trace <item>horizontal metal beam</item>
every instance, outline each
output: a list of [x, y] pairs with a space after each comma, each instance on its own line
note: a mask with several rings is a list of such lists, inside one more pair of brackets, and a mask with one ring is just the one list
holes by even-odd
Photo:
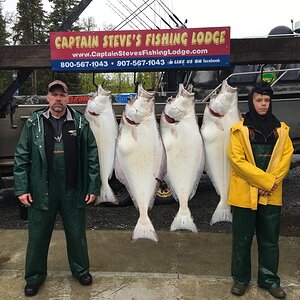
[[231, 39], [231, 63], [235, 65], [243, 64], [247, 64], [282, 63], [300, 63], [300, 35], [295, 35], [297, 36], [281, 37], [255, 38], [256, 39]]
[[[254, 64], [273, 63], [300, 63], [300, 36], [289, 37], [250, 38], [246, 39], [231, 39], [231, 64], [236, 65]], [[50, 68], [51, 64], [50, 55], [50, 46], [48, 45], [31, 45], [9, 46], [0, 46], [0, 69], [29, 69]]]

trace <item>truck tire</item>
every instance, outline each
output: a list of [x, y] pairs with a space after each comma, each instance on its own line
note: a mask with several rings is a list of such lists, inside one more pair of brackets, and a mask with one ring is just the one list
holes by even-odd
[[[118, 205], [111, 203], [106, 202], [101, 204], [101, 205], [108, 206], [122, 206], [120, 207], [128, 206], [133, 204], [132, 200], [126, 188], [123, 184], [118, 181], [114, 174], [110, 180], [109, 183], [119, 201]], [[175, 202], [175, 199], [174, 199], [170, 190], [166, 182], [162, 181], [157, 192], [155, 200], [155, 204], [161, 205], [162, 204], [169, 204]]]
[[156, 195], [155, 204], [160, 204], [158, 205], [165, 204], [169, 204], [175, 202], [175, 199], [174, 199], [170, 190], [166, 182], [164, 181], [163, 180], [160, 184], [159, 188]]

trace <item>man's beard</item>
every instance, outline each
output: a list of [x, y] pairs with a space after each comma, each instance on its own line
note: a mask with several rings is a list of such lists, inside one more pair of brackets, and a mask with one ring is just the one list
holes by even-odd
[[54, 105], [53, 104], [52, 109], [56, 112], [62, 112], [65, 108], [65, 106], [61, 105], [56, 105], [58, 104]]

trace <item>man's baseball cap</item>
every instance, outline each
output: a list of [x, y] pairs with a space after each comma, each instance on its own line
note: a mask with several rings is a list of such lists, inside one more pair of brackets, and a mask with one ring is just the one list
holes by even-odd
[[50, 83], [49, 83], [48, 87], [48, 91], [50, 91], [54, 89], [55, 88], [61, 88], [65, 91], [64, 92], [68, 93], [68, 89], [67, 85], [63, 82], [59, 80], [55, 80], [53, 81]]

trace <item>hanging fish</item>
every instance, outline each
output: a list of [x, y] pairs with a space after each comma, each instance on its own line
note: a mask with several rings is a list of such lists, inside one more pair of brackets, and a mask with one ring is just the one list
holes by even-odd
[[157, 242], [158, 238], [147, 211], [152, 207], [160, 181], [163, 179], [166, 167], [165, 166], [166, 161], [165, 152], [160, 135], [155, 114], [154, 92], [148, 92], [143, 89], [142, 85], [139, 85], [137, 98], [130, 99], [126, 105], [121, 120], [117, 142], [116, 151], [115, 173], [118, 180], [125, 185], [136, 207], [139, 211], [139, 217], [132, 236], [133, 241], [140, 238], [150, 239]]
[[206, 159], [205, 170], [212, 182], [220, 198], [218, 205], [214, 212], [210, 223], [213, 224], [222, 221], [232, 222], [232, 217], [230, 207], [227, 202], [229, 183], [229, 175], [230, 165], [226, 153], [229, 140], [230, 130], [231, 126], [238, 122], [241, 116], [238, 107], [238, 101], [237, 88], [231, 87], [226, 80], [223, 80], [220, 92], [212, 96], [209, 103], [205, 109], [201, 128], [201, 132], [204, 143], [205, 155]]
[[104, 202], [109, 202], [117, 204], [119, 203], [114, 193], [109, 184], [109, 180], [113, 174], [116, 142], [118, 131], [118, 126], [112, 106], [112, 99], [111, 92], [103, 89], [101, 85], [99, 85], [97, 94], [88, 101], [85, 116], [89, 123], [95, 137], [98, 149], [99, 162], [100, 166], [100, 173], [101, 183], [100, 196], [96, 198], [95, 205]]
[[179, 210], [171, 225], [171, 231], [183, 229], [188, 230], [193, 232], [197, 232], [197, 228], [194, 222], [187, 202], [193, 197], [196, 191], [203, 172], [205, 160], [204, 147], [198, 124], [197, 117], [195, 111], [195, 100], [191, 84], [187, 91], [181, 83], [176, 98], [170, 98], [165, 106], [161, 119], [160, 124], [162, 139], [166, 150], [167, 160], [167, 171], [165, 179], [171, 189], [173, 196], [179, 203]]

